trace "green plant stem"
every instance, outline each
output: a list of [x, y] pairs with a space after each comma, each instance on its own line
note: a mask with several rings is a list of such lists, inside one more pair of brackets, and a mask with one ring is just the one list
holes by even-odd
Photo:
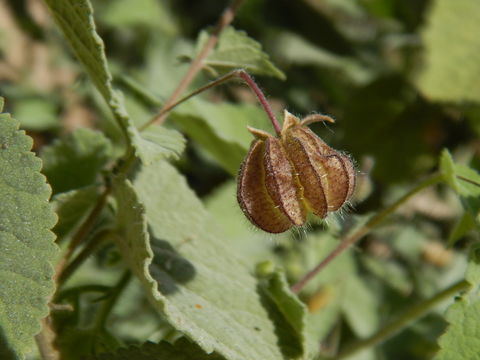
[[57, 283], [62, 276], [62, 274], [69, 260], [73, 253], [80, 243], [84, 241], [84, 239], [91, 230], [103, 208], [106, 203], [108, 196], [110, 192], [110, 188], [106, 187], [92, 210], [87, 218], [75, 234], [72, 239], [68, 247], [62, 257], [57, 264], [55, 271], [54, 279]]
[[140, 131], [144, 129], [154, 122], [157, 117], [162, 116], [170, 111], [177, 106], [202, 92], [235, 78], [241, 78], [250, 88], [254, 92], [272, 124], [278, 136], [280, 136], [281, 132], [281, 127], [268, 101], [262, 91], [248, 73], [241, 69], [239, 69], [231, 72], [199, 88], [177, 101], [167, 106], [164, 106], [160, 112], [156, 116], [156, 117], [140, 127]]
[[[230, 4], [224, 11], [220, 17], [215, 28], [204, 46], [196, 57], [192, 62], [186, 74], [168, 100], [164, 103], [164, 109], [176, 101], [177, 98], [186, 90], [200, 70], [202, 69], [204, 60], [215, 46], [221, 33], [233, 20], [240, 6], [244, 0], [233, 0]], [[163, 108], [152, 120], [147, 126], [154, 122], [160, 124], [166, 119], [166, 112], [162, 112]]]
[[463, 280], [442, 291], [431, 298], [417, 304], [409, 309], [395, 320], [378, 331], [375, 334], [368, 338], [355, 343], [347, 347], [339, 353], [336, 359], [342, 359], [347, 357], [362, 350], [376, 345], [386, 340], [407, 326], [412, 322], [420, 318], [429, 312], [433, 308], [443, 301], [451, 297], [457, 293], [470, 287], [470, 283], [465, 280]]
[[70, 263], [66, 266], [58, 278], [58, 282], [59, 286], [64, 284], [77, 269], [89, 256], [93, 254], [101, 244], [112, 234], [112, 230], [102, 230], [92, 239]]
[[96, 320], [96, 325], [94, 326], [98, 329], [101, 329], [105, 327], [105, 324], [113, 308], [120, 296], [122, 292], [128, 284], [131, 278], [131, 274], [130, 270], [126, 270], [115, 286], [111, 290], [108, 297], [106, 299], [99, 310]]
[[342, 240], [340, 244], [326, 257], [314, 268], [295, 284], [291, 288], [292, 292], [299, 293], [306, 285], [312, 279], [326, 266], [334, 259], [351, 246], [360, 240], [387, 217], [399, 208], [398, 207], [422, 190], [440, 182], [444, 179], [442, 174], [436, 174], [426, 179], [394, 203], [378, 213], [373, 217], [364, 225]]

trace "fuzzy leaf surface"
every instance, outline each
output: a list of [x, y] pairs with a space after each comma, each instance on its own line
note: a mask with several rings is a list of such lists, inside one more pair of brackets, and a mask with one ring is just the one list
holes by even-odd
[[0, 114], [0, 195], [1, 208], [0, 215], [0, 359], [23, 359], [25, 354], [33, 344], [33, 338], [40, 330], [40, 320], [48, 314], [47, 304], [54, 291], [53, 274], [52, 266], [58, 249], [54, 243], [54, 235], [50, 230], [55, 224], [57, 219], [48, 202], [52, 190], [40, 172], [42, 164], [40, 159], [30, 152], [33, 142], [23, 131], [19, 131], [19, 122], [11, 118], [9, 114]]
[[471, 288], [454, 302], [447, 310], [445, 318], [449, 323], [447, 330], [440, 338], [438, 342], [441, 350], [435, 356], [434, 360], [457, 360], [478, 359], [480, 346], [480, 247], [474, 245], [471, 254], [466, 274], [466, 280], [470, 283]]
[[425, 48], [425, 69], [418, 78], [417, 84], [422, 92], [428, 97], [434, 100], [455, 102], [470, 101], [480, 102], [480, 85], [478, 81], [480, 74], [480, 39], [477, 35], [480, 31], [480, 5], [479, 1], [461, 0], [453, 2], [446, 0], [436, 0], [432, 4], [423, 35], [423, 40]]
[[[269, 56], [262, 50], [261, 44], [251, 38], [243, 31], [236, 30], [232, 27], [227, 27], [220, 35], [216, 48], [210, 53], [204, 61], [205, 65], [224, 71], [234, 70], [232, 69], [242, 68], [253, 74], [273, 76], [283, 80], [286, 78], [284, 73], [280, 70], [269, 60]], [[208, 41], [209, 35], [206, 31], [200, 33], [197, 46], [197, 53], [203, 48], [204, 44]]]
[[55, 141], [52, 145], [44, 147], [41, 155], [44, 165], [42, 172], [46, 175], [55, 193], [60, 193], [90, 185], [96, 181], [100, 171], [107, 163], [111, 155], [111, 146], [110, 141], [99, 132], [84, 128], [81, 128]]
[[257, 292], [257, 281], [244, 261], [239, 260], [236, 254], [224, 245], [217, 228], [199, 200], [187, 185], [185, 179], [169, 164], [161, 160], [149, 166], [140, 168], [132, 184], [119, 178], [114, 185], [118, 208], [119, 249], [134, 273], [139, 277], [156, 308], [170, 324], [200, 346], [207, 353], [216, 352], [228, 359], [236, 360], [255, 359], [275, 360], [284, 358], [278, 346], [275, 328]]

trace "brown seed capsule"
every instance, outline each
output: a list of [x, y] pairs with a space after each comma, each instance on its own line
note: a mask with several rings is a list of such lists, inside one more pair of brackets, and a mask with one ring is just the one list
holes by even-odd
[[264, 231], [275, 233], [283, 232], [294, 226], [302, 226], [306, 220], [306, 213], [309, 211], [322, 218], [329, 212], [338, 210], [352, 195], [355, 184], [355, 174], [353, 164], [349, 157], [334, 150], [326, 144], [305, 125], [317, 121], [334, 121], [328, 117], [317, 115], [308, 116], [302, 121], [285, 111], [284, 123], [279, 139], [261, 130], [249, 128], [250, 132], [257, 138], [252, 144], [251, 148], [241, 167], [239, 175], [237, 196], [240, 206], [249, 220]]

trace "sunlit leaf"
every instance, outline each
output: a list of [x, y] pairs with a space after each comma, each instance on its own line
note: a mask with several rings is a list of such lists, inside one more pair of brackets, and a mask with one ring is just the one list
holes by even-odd
[[0, 214], [0, 357], [4, 359], [23, 359], [33, 344], [33, 338], [40, 330], [40, 320], [48, 314], [47, 304], [54, 291], [53, 274], [52, 266], [58, 250], [53, 242], [54, 234], [50, 231], [57, 219], [48, 202], [51, 192], [50, 186], [45, 182], [45, 177], [40, 174], [42, 163], [30, 150], [33, 143], [32, 139], [19, 130], [19, 122], [11, 118], [9, 114], [0, 114], [0, 196], [2, 207]]
[[472, 101], [480, 102], [480, 85], [477, 80], [480, 75], [480, 39], [476, 34], [480, 33], [480, 5], [479, 1], [459, 0], [454, 2], [447, 0], [435, 0], [432, 4], [426, 23], [423, 35], [423, 41], [425, 48], [425, 62], [423, 71], [418, 78], [417, 83], [421, 91], [428, 97], [434, 100], [455, 102]]
[[[283, 72], [273, 65], [266, 53], [262, 51], [261, 45], [256, 41], [251, 38], [243, 31], [236, 30], [232, 27], [227, 27], [220, 35], [217, 45], [214, 50], [210, 53], [204, 61], [204, 64], [220, 70], [225, 71], [242, 68], [253, 74], [274, 76], [282, 80], [286, 78]], [[209, 34], [205, 31], [200, 33], [197, 45], [197, 53], [201, 50], [209, 38]]]
[[139, 169], [132, 184], [125, 180], [117, 179], [114, 186], [118, 209], [118, 247], [133, 272], [140, 278], [153, 304], [169, 323], [196, 343], [207, 353], [216, 351], [227, 359], [282, 359], [282, 353], [278, 346], [275, 328], [260, 300], [257, 290], [257, 282], [246, 263], [246, 259], [239, 261], [236, 254], [223, 244], [223, 240], [203, 206], [186, 184], [185, 180], [171, 165], [162, 161]]
[[472, 287], [460, 297], [456, 298], [455, 302], [449, 306], [446, 315], [446, 319], [449, 323], [447, 330], [439, 339], [440, 350], [434, 358], [436, 360], [459, 360], [474, 359], [478, 357], [478, 349], [480, 349], [480, 300], [479, 296], [480, 278], [480, 253], [478, 245], [474, 245], [472, 249], [466, 275], [466, 279]]

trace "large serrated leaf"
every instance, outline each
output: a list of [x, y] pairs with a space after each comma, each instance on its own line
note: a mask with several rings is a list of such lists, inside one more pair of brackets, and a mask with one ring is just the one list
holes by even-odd
[[[283, 80], [286, 78], [284, 73], [272, 64], [267, 54], [263, 52], [260, 44], [251, 38], [243, 31], [236, 30], [232, 27], [227, 27], [221, 34], [216, 47], [207, 57], [204, 61], [204, 64], [224, 71], [238, 68], [242, 68], [249, 72], [256, 74], [273, 76]], [[209, 36], [207, 32], [204, 31], [200, 33], [197, 45], [197, 54], [204, 45], [208, 40]]]
[[51, 145], [47, 146], [42, 149], [41, 155], [44, 165], [42, 172], [45, 174], [55, 193], [60, 193], [90, 185], [94, 183], [98, 176], [100, 171], [107, 163], [111, 155], [111, 146], [110, 141], [99, 132], [84, 128], [81, 128], [57, 140]]
[[0, 214], [0, 354], [2, 359], [22, 359], [33, 343], [33, 336], [40, 331], [40, 319], [48, 314], [47, 304], [54, 291], [52, 264], [57, 252], [53, 234], [50, 230], [55, 224], [57, 219], [48, 202], [51, 192], [49, 185], [45, 181], [45, 177], [40, 174], [41, 162], [30, 150], [34, 141], [23, 132], [18, 130], [19, 122], [13, 119], [7, 114], [0, 114], [0, 191], [0, 202], [3, 206]]
[[469, 0], [458, 0], [453, 2], [449, 0], [435, 0], [432, 5], [423, 36], [425, 47], [425, 68], [418, 78], [417, 83], [420, 89], [425, 95], [434, 100], [459, 102], [466, 101], [480, 101], [480, 84], [478, 80], [480, 73], [480, 39], [477, 35], [480, 31], [480, 2]]
[[467, 360], [479, 358], [480, 340], [480, 251], [479, 245], [474, 245], [468, 265], [466, 275], [466, 279], [471, 285], [470, 289], [455, 301], [447, 310], [446, 319], [449, 323], [447, 330], [439, 339], [440, 350], [434, 358], [436, 360]]
[[206, 354], [196, 345], [183, 338], [174, 343], [173, 345], [167, 342], [162, 342], [157, 344], [153, 343], [146, 343], [139, 347], [132, 347], [124, 349], [121, 349], [114, 353], [107, 353], [88, 358], [88, 360], [172, 360], [223, 360], [224, 358], [217, 354]]
[[[177, 330], [185, 334], [208, 354], [215, 351], [230, 360], [260, 359], [267, 360], [284, 358], [278, 346], [275, 328], [261, 302], [257, 289], [257, 282], [244, 262], [238, 260], [237, 254], [225, 247], [216, 227], [198, 199], [188, 187], [185, 180], [171, 165], [162, 161], [139, 169], [132, 184], [119, 178], [114, 183], [114, 192], [118, 205], [119, 248], [129, 265], [144, 285], [154, 305]], [[147, 230], [147, 222], [151, 235], [150, 242]]]
[[[160, 159], [171, 154], [168, 148], [163, 147], [163, 144], [154, 142], [152, 138], [148, 139], [143, 138], [131, 121], [125, 108], [124, 99], [121, 93], [112, 87], [112, 79], [105, 53], [103, 41], [97, 33], [93, 16], [93, 10], [89, 0], [64, 1], [60, 0], [45, 0], [46, 3], [77, 57], [86, 69], [93, 82], [104, 98], [124, 132], [128, 140], [135, 149], [137, 156], [146, 164], [154, 160]], [[181, 145], [174, 148], [182, 148]]]

